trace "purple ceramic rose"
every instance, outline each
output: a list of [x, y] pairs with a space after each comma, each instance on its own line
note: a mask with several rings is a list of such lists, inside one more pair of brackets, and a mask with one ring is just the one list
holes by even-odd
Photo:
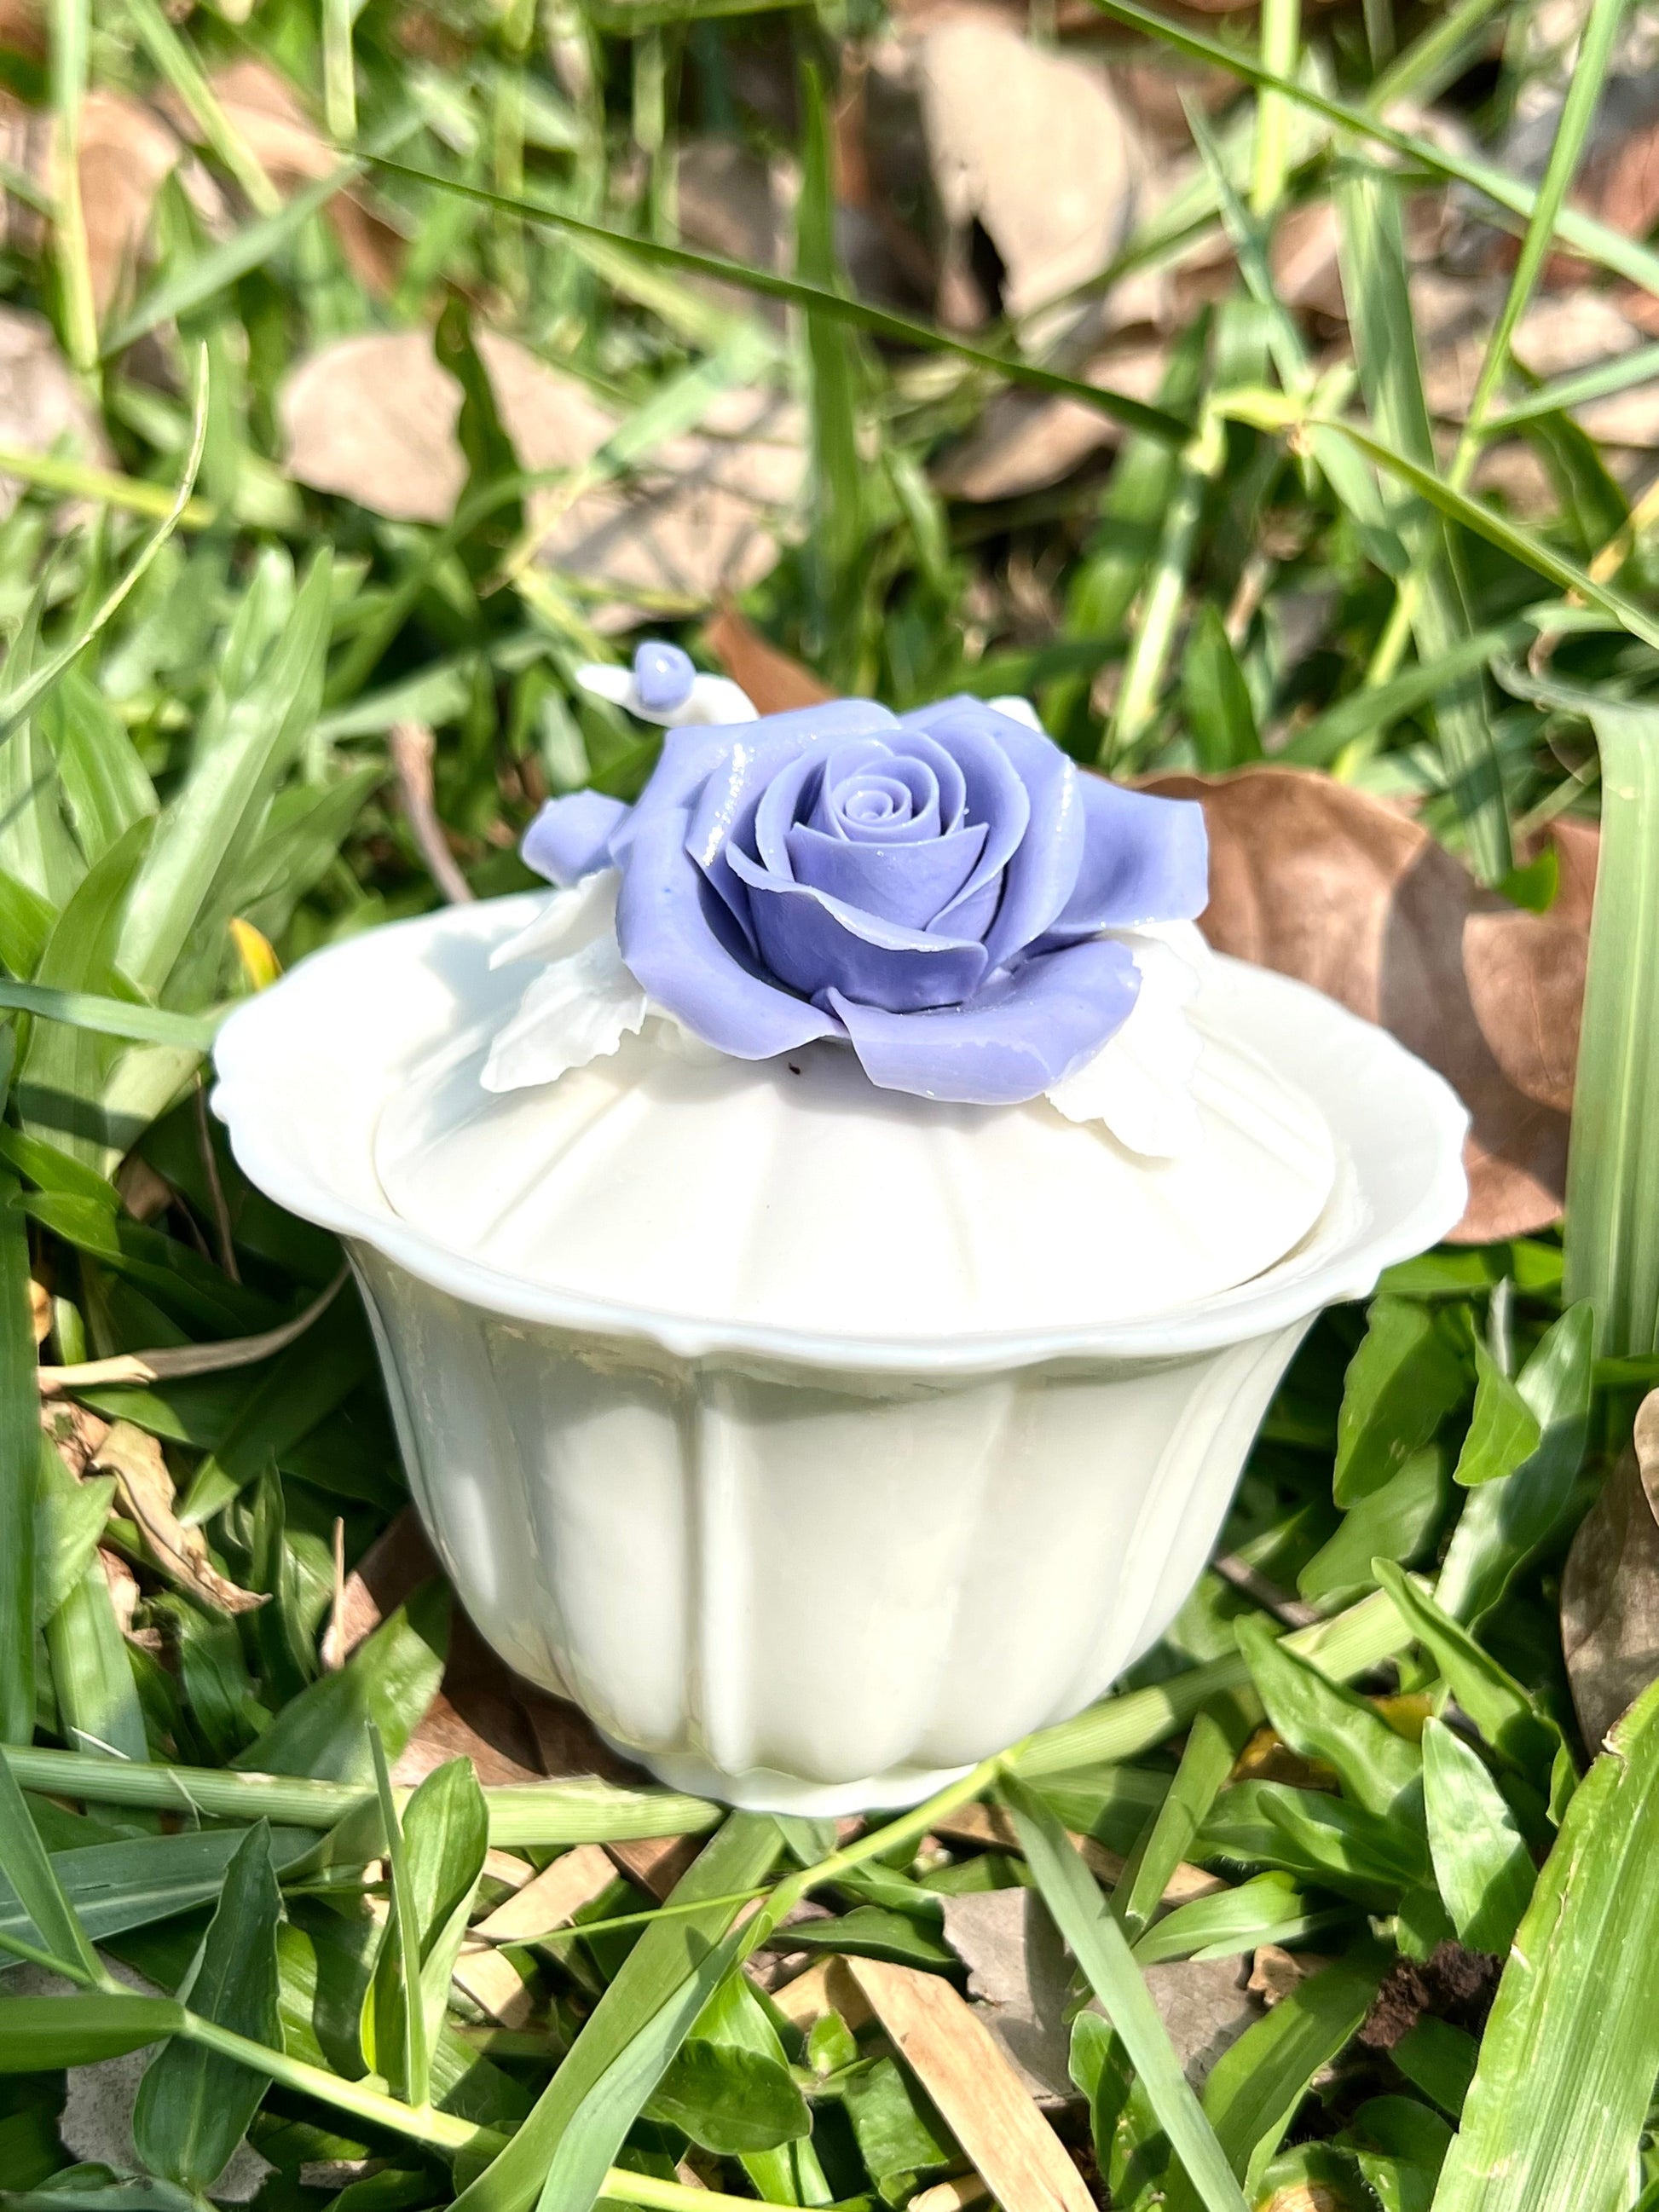
[[1103, 933], [1194, 919], [1208, 897], [1202, 810], [1085, 775], [1044, 734], [974, 698], [962, 696], [897, 718], [871, 701], [845, 700], [736, 725], [671, 729], [657, 769], [633, 807], [589, 792], [549, 802], [524, 841], [525, 859], [562, 886], [615, 865], [620, 871], [616, 933], [623, 963], [652, 1001], [714, 1048], [744, 1059], [765, 1059], [825, 1037], [848, 1041], [874, 1084], [945, 1101], [1008, 1104], [1041, 1095], [1091, 1060], [1129, 1016], [1139, 981], [1129, 947]]

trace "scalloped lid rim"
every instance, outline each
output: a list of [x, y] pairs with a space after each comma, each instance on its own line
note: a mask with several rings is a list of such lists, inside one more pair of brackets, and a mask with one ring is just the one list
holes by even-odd
[[[1453, 1227], [1466, 1200], [1461, 1151], [1468, 1116], [1447, 1083], [1388, 1035], [1305, 985], [1229, 959], [1229, 1026], [1244, 1038], [1273, 1037], [1275, 1058], [1323, 1109], [1351, 1165], [1323, 1217], [1296, 1249], [1250, 1281], [1184, 1308], [1124, 1322], [975, 1334], [868, 1338], [754, 1325], [733, 1326], [538, 1287], [448, 1249], [412, 1229], [385, 1204], [371, 1208], [314, 1166], [293, 1142], [295, 1096], [313, 1100], [329, 1074], [337, 1091], [353, 1040], [342, 1035], [326, 1072], [318, 1066], [319, 1036], [341, 1025], [329, 1012], [346, 996], [369, 1024], [389, 1000], [374, 970], [430, 937], [492, 938], [527, 920], [540, 895], [530, 893], [393, 923], [316, 954], [226, 1020], [215, 1048], [219, 1080], [212, 1097], [240, 1167], [257, 1186], [295, 1213], [372, 1248], [417, 1279], [461, 1300], [512, 1318], [595, 1336], [647, 1340], [680, 1359], [719, 1358], [924, 1376], [982, 1373], [1054, 1360], [1160, 1358], [1203, 1352], [1306, 1321], [1326, 1304], [1366, 1295], [1384, 1267], [1416, 1255]], [[365, 1158], [373, 1139], [372, 1114], [362, 1133]]]

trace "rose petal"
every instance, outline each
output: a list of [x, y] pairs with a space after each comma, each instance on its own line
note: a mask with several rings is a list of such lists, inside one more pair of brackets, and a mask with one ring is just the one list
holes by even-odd
[[527, 866], [561, 887], [572, 886], [591, 873], [611, 864], [611, 840], [630, 813], [626, 803], [589, 789], [546, 801], [520, 842], [520, 854]]
[[[982, 852], [988, 832], [983, 823], [915, 843], [854, 842], [805, 825], [789, 830], [786, 840], [793, 878], [851, 907], [918, 930], [927, 929], [968, 879]], [[953, 929], [950, 934], [962, 939], [967, 933]]]
[[480, 1080], [485, 1089], [496, 1093], [550, 1083], [567, 1072], [617, 1050], [624, 1035], [639, 1030], [647, 1013], [647, 994], [623, 963], [614, 934], [607, 931], [575, 953], [545, 968], [530, 984], [514, 1017], [495, 1035]]
[[[811, 826], [824, 834], [854, 842], [915, 842], [939, 836], [945, 826], [937, 769], [933, 762], [909, 750], [897, 751], [879, 740], [866, 740], [860, 744], [837, 747], [826, 765], [818, 796], [808, 818]], [[900, 804], [890, 813], [877, 817], [867, 811], [854, 811], [859, 795], [874, 787], [890, 789]], [[951, 796], [955, 797], [962, 781], [958, 771]]]
[[1079, 778], [1085, 822], [1084, 853], [1075, 887], [1050, 930], [1059, 939], [1148, 922], [1194, 920], [1208, 901], [1208, 850], [1202, 808], [1194, 802], [1162, 799], [1124, 787], [1097, 775]]
[[[932, 737], [955, 759], [965, 776], [967, 819], [988, 825], [986, 848], [966, 886], [937, 919], [957, 934], [987, 939], [994, 920], [1000, 929], [1007, 892], [1004, 874], [1035, 828], [1033, 794], [1003, 738], [1006, 734], [1031, 743], [1030, 733], [988, 710], [981, 702], [963, 696], [904, 717], [907, 732]], [[1068, 767], [1056, 747], [1048, 750]]]
[[1125, 947], [1096, 939], [1032, 958], [1011, 974], [1000, 975], [966, 1005], [900, 1015], [855, 1002], [834, 989], [828, 995], [872, 1083], [949, 1103], [1018, 1103], [1040, 1095], [1085, 1063], [1127, 1018], [1137, 994], [1139, 974]]
[[975, 942], [923, 932], [841, 902], [812, 887], [774, 876], [734, 846], [730, 848], [730, 865], [749, 890], [751, 917], [761, 957], [781, 979], [807, 995], [833, 988], [896, 1013], [954, 1004], [975, 991], [988, 967], [984, 948]]
[[691, 823], [687, 809], [657, 809], [634, 823], [633, 841], [618, 901], [617, 936], [623, 961], [648, 995], [706, 1042], [738, 1058], [763, 1059], [839, 1031], [833, 1017], [756, 975], [730, 909], [716, 896], [687, 848]]
[[732, 836], [749, 842], [757, 805], [774, 776], [787, 763], [828, 740], [895, 726], [895, 717], [872, 701], [840, 700], [769, 718], [749, 732], [695, 739], [682, 758], [671, 738], [644, 796], [644, 805], [653, 813], [664, 804], [693, 806], [687, 842], [693, 858], [735, 916], [746, 921], [746, 904], [724, 858], [724, 847]]

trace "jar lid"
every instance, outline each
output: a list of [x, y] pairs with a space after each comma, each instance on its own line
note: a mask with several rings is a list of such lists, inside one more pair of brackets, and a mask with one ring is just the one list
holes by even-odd
[[861, 1338], [975, 1336], [1116, 1322], [1181, 1309], [1246, 1282], [1291, 1253], [1318, 1221], [1337, 1181], [1337, 1148], [1323, 1115], [1234, 1033], [1219, 975], [1191, 1009], [1202, 1048], [1190, 1083], [1200, 1137], [1173, 1159], [1139, 1157], [1097, 1122], [1072, 1122], [1044, 1097], [1012, 1106], [950, 1105], [875, 1086], [844, 1044], [819, 1042], [762, 1062], [687, 1054], [659, 1023], [551, 1084], [500, 1094], [479, 1081], [498, 1013], [462, 998], [447, 1038], [434, 1040], [382, 1106], [374, 1139], [376, 1176], [391, 1210], [435, 1244], [538, 1288], [698, 1321]]

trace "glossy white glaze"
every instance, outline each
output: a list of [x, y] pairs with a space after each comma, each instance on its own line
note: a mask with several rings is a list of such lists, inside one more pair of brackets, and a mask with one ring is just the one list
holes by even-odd
[[[489, 1024], [488, 955], [533, 908], [515, 898], [375, 932], [314, 958], [232, 1018], [220, 1036], [218, 1105], [246, 1172], [278, 1201], [347, 1237], [374, 1316], [415, 1496], [465, 1605], [512, 1665], [579, 1700], [608, 1735], [672, 1782], [748, 1804], [825, 1811], [916, 1799], [955, 1769], [1088, 1702], [1163, 1631], [1203, 1565], [1269, 1395], [1312, 1315], [1444, 1232], [1462, 1209], [1463, 1111], [1443, 1082], [1383, 1035], [1302, 986], [1230, 963], [1206, 1021], [1215, 1037], [1262, 1054], [1311, 1100], [1336, 1137], [1334, 1187], [1308, 1234], [1256, 1277], [1158, 1316], [1003, 1302], [1003, 1326], [961, 1328], [872, 1295], [833, 1328], [807, 1310], [799, 1324], [653, 1296], [651, 1269], [635, 1267], [627, 1300], [596, 1282], [536, 1280], [429, 1236], [392, 1206], [374, 1170], [375, 1129], [416, 1058], [444, 1034], [476, 1055]], [[791, 1231], [796, 1269], [811, 1270], [817, 1213]], [[892, 1212], [891, 1258], [909, 1224], [902, 1203]], [[1068, 1146], [1110, 1141], [1061, 1122]], [[846, 1119], [830, 1074], [822, 1111]]]

